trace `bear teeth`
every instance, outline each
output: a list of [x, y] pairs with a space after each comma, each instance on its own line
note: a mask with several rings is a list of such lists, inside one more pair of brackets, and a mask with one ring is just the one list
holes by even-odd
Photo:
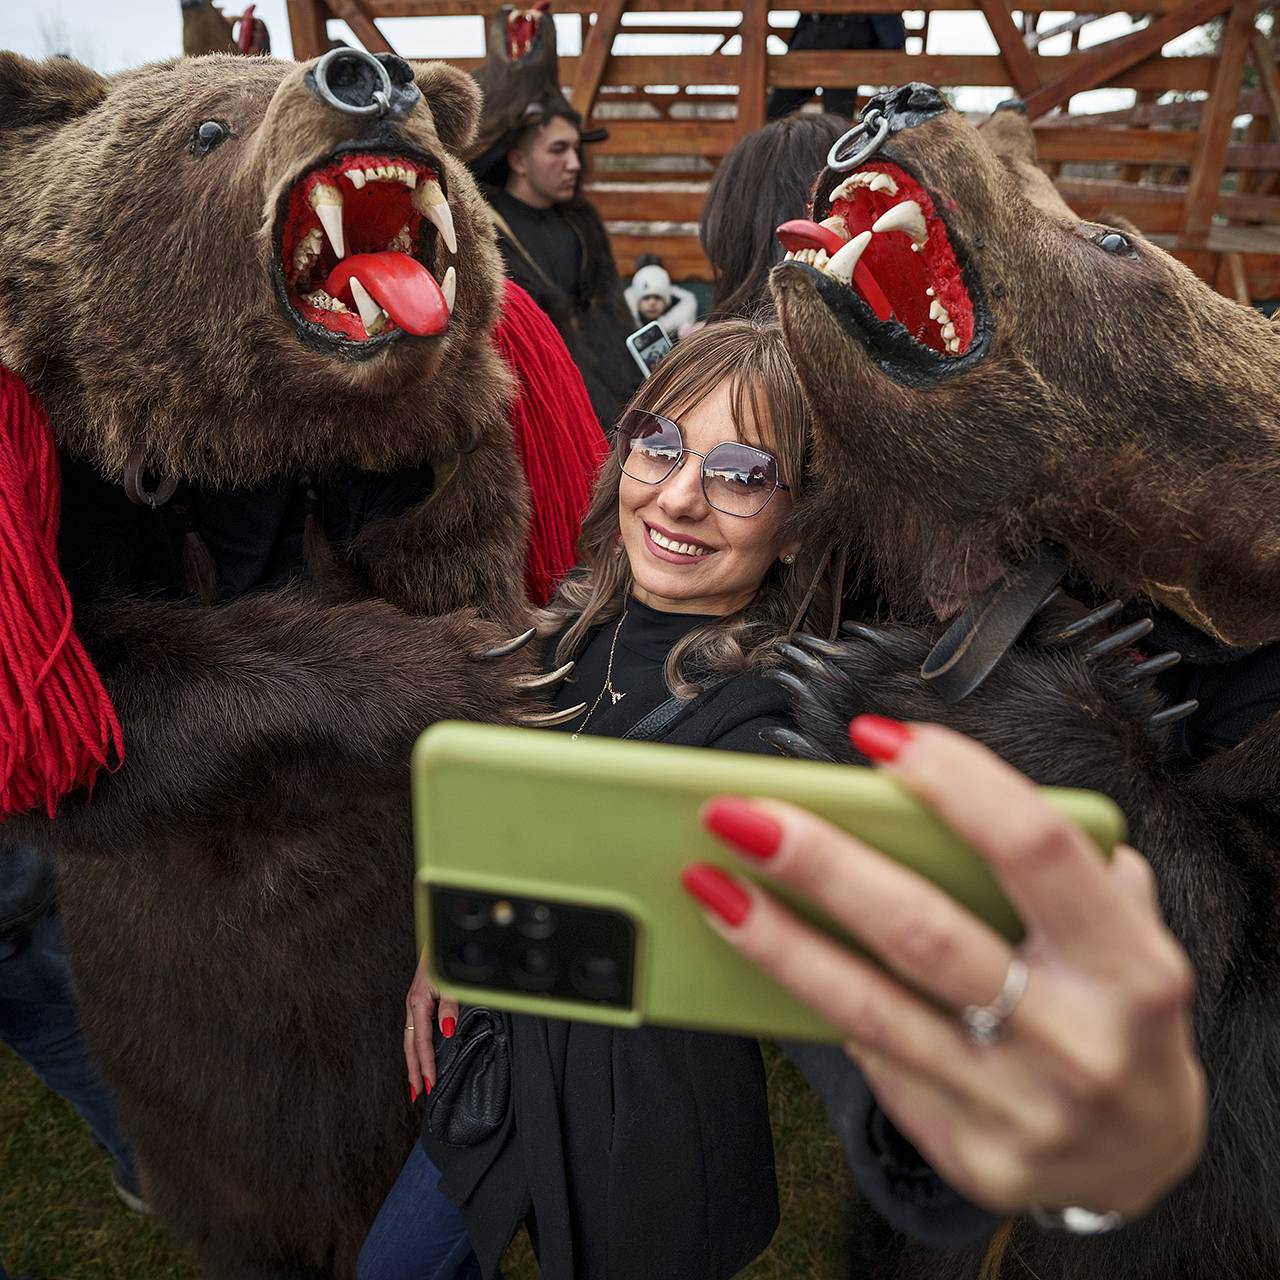
[[341, 191], [336, 187], [327, 183], [317, 183], [309, 192], [309, 200], [321, 223], [325, 233], [334, 252], [339, 259], [345, 257], [345, 249], [343, 219], [343, 197]]
[[411, 190], [416, 187], [418, 176], [416, 171], [404, 166], [390, 165], [345, 169], [343, 174], [357, 190], [362, 189], [368, 182], [383, 181], [399, 181]]
[[889, 195], [896, 195], [898, 191], [897, 183], [893, 178], [886, 174], [870, 170], [860, 170], [844, 180], [830, 193], [829, 201], [833, 203], [838, 200], [851, 198], [855, 190], [862, 187], [868, 188], [873, 192], [882, 192]]
[[412, 202], [416, 211], [433, 223], [441, 235], [449, 252], [453, 254], [457, 254], [457, 239], [451, 210], [438, 181], [429, 178], [415, 189]]
[[304, 296], [304, 300], [314, 307], [325, 310], [342, 313], [349, 313], [349, 308], [339, 300], [323, 290], [319, 290]]

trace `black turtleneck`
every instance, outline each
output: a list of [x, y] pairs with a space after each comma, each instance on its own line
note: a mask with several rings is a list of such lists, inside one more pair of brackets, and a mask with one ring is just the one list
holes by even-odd
[[[555, 704], [558, 709], [584, 702], [589, 709], [561, 729], [591, 736], [622, 737], [650, 712], [673, 696], [665, 683], [663, 669], [670, 650], [691, 631], [716, 620], [716, 616], [663, 612], [631, 598], [621, 619], [616, 616], [593, 628], [576, 658], [576, 668], [557, 693]], [[757, 674], [743, 674], [714, 687], [688, 704], [662, 740], [683, 745], [698, 745], [760, 753], [774, 751], [763, 735], [771, 727], [788, 724], [788, 700], [783, 688]], [[622, 695], [616, 702], [607, 690], [596, 704], [604, 685], [613, 648], [612, 689]], [[546, 666], [554, 666], [554, 643], [545, 657]]]

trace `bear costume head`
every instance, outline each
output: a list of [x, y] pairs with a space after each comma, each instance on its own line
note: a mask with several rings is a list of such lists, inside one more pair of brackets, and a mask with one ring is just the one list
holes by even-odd
[[0, 361], [20, 373], [45, 401], [62, 445], [117, 480], [131, 460], [155, 473], [212, 485], [246, 485], [288, 470], [345, 466], [383, 470], [471, 448], [477, 423], [510, 437], [504, 411], [513, 386], [490, 343], [501, 295], [501, 267], [478, 191], [455, 152], [471, 142], [480, 98], [469, 76], [448, 67], [339, 49], [325, 67], [225, 56], [148, 66], [107, 79], [65, 59], [41, 63], [0, 53]]
[[908, 613], [952, 612], [1044, 543], [1060, 547], [1093, 582], [1122, 595], [1145, 594], [1224, 642], [1247, 646], [1280, 637], [1280, 562], [1272, 528], [1255, 517], [1280, 502], [1280, 336], [1260, 315], [1220, 296], [1136, 231], [1081, 221], [1067, 210], [1017, 142], [1008, 120], [999, 126], [991, 146], [928, 85], [913, 84], [873, 98], [858, 130], [816, 182], [811, 223], [790, 225], [792, 257], [771, 278], [778, 311], [817, 420], [816, 460], [827, 490], [819, 503], [841, 535], [864, 547], [883, 588]]

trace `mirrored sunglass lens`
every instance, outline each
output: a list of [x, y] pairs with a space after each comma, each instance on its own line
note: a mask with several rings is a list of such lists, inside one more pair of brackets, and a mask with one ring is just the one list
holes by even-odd
[[728, 514], [753, 515], [762, 508], [777, 487], [777, 462], [769, 455], [746, 446], [723, 444], [715, 447], [708, 455], [703, 464], [704, 487], [709, 504]]
[[621, 463], [625, 473], [634, 478], [654, 483], [664, 478], [681, 457], [682, 442], [677, 431], [671, 425], [653, 416], [630, 415], [623, 423], [619, 433]]

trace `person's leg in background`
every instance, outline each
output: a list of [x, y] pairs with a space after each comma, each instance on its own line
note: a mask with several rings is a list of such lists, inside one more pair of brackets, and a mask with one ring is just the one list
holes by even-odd
[[439, 1173], [420, 1146], [416, 1145], [382, 1206], [358, 1257], [357, 1280], [482, 1280], [479, 1265], [471, 1248], [460, 1212], [438, 1189]]
[[[66, 1099], [85, 1121], [99, 1144], [113, 1159], [112, 1183], [123, 1201], [132, 1209], [145, 1211], [135, 1162], [127, 1140], [120, 1127], [113, 1100], [94, 1067], [79, 1024], [78, 1008], [56, 911], [46, 911], [0, 932], [0, 1040], [22, 1058], [46, 1086]], [[23, 850], [0, 853], [0, 873], [6, 873], [6, 888], [13, 890], [20, 858], [29, 871], [34, 854]]]

